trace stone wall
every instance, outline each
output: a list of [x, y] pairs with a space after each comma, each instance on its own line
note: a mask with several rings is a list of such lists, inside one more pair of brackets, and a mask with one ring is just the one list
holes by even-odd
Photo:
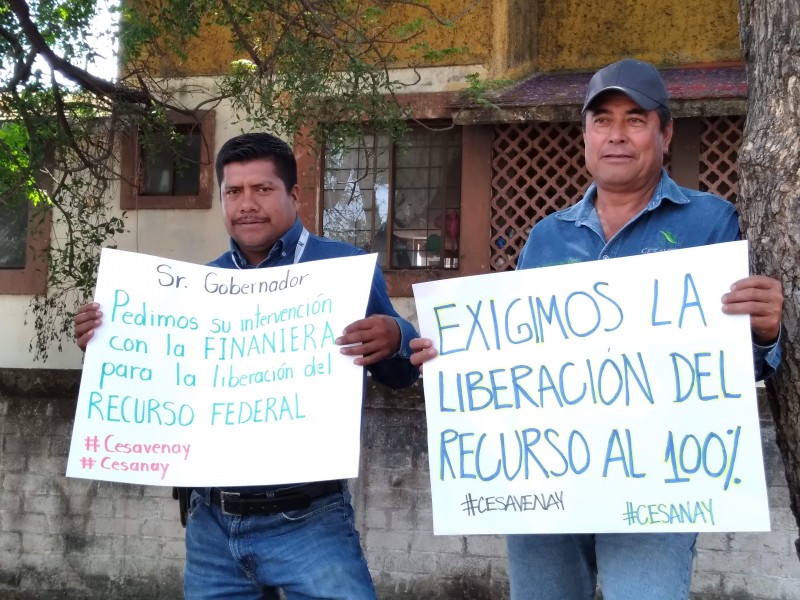
[[[76, 371], [37, 371], [0, 369], [0, 599], [66, 598], [97, 599], [119, 598], [168, 600], [182, 598], [183, 532], [178, 520], [177, 503], [171, 499], [170, 489], [64, 478], [79, 378]], [[364, 414], [361, 477], [352, 484], [359, 528], [381, 600], [409, 599], [502, 600], [508, 599], [505, 548], [502, 536], [433, 536], [422, 391], [420, 385], [397, 393], [371, 386]], [[788, 505], [788, 493], [771, 423], [762, 424], [773, 531], [767, 533], [703, 534], [699, 539], [692, 594], [696, 600], [737, 599], [800, 599], [800, 564], [793, 548], [797, 530]]]

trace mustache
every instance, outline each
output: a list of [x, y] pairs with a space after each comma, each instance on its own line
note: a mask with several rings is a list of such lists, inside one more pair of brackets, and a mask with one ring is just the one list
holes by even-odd
[[233, 220], [233, 225], [244, 224], [261, 223], [265, 223], [270, 222], [270, 219], [263, 217], [241, 217]]

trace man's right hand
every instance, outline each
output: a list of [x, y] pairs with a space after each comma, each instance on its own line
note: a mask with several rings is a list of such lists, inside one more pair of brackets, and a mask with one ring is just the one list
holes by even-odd
[[101, 323], [102, 312], [100, 310], [100, 305], [94, 302], [82, 306], [78, 311], [75, 317], [75, 336], [78, 347], [84, 352], [87, 345], [93, 336], [95, 330]]

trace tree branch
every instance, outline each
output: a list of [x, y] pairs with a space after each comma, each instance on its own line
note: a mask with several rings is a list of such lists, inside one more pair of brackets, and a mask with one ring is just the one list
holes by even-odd
[[53, 70], [59, 73], [69, 80], [77, 84], [83, 89], [101, 96], [106, 96], [133, 103], [142, 104], [147, 104], [153, 101], [152, 97], [138, 90], [122, 85], [116, 84], [95, 76], [82, 69], [75, 67], [58, 55], [51, 49], [35, 24], [32, 20], [29, 8], [25, 0], [7, 0], [11, 11], [16, 17], [23, 32], [30, 42], [33, 50], [47, 60]]
[[26, 56], [25, 50], [18, 40], [13, 34], [0, 27], [0, 36], [8, 42], [12, 47], [14, 54], [16, 64], [14, 74], [2, 91], [7, 91], [12, 89], [30, 77], [31, 69], [36, 57], [36, 53], [32, 52]]
[[263, 64], [259, 57], [255, 52], [240, 25], [236, 17], [230, 4], [227, 0], [219, 0], [228, 17], [232, 29], [236, 35], [242, 46], [250, 57], [259, 70], [259, 73], [263, 73]]

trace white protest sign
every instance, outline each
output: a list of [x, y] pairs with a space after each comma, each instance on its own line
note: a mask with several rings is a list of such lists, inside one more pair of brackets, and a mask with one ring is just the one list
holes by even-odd
[[364, 368], [353, 365], [353, 358], [342, 355], [334, 342], [348, 324], [364, 317], [376, 262], [376, 254], [303, 263], [266, 269], [229, 270], [207, 267], [151, 256], [106, 249], [102, 253], [95, 298], [103, 312], [102, 323], [87, 347], [66, 475], [74, 477], [166, 486], [231, 486], [291, 483], [357, 477]]
[[424, 372], [434, 527], [435, 534], [720, 531], [769, 530], [769, 525], [748, 317], [723, 315], [720, 300], [733, 282], [748, 275], [747, 242], [733, 242], [694, 249], [417, 284], [414, 291], [422, 336], [432, 339], [440, 355], [425, 365]]

